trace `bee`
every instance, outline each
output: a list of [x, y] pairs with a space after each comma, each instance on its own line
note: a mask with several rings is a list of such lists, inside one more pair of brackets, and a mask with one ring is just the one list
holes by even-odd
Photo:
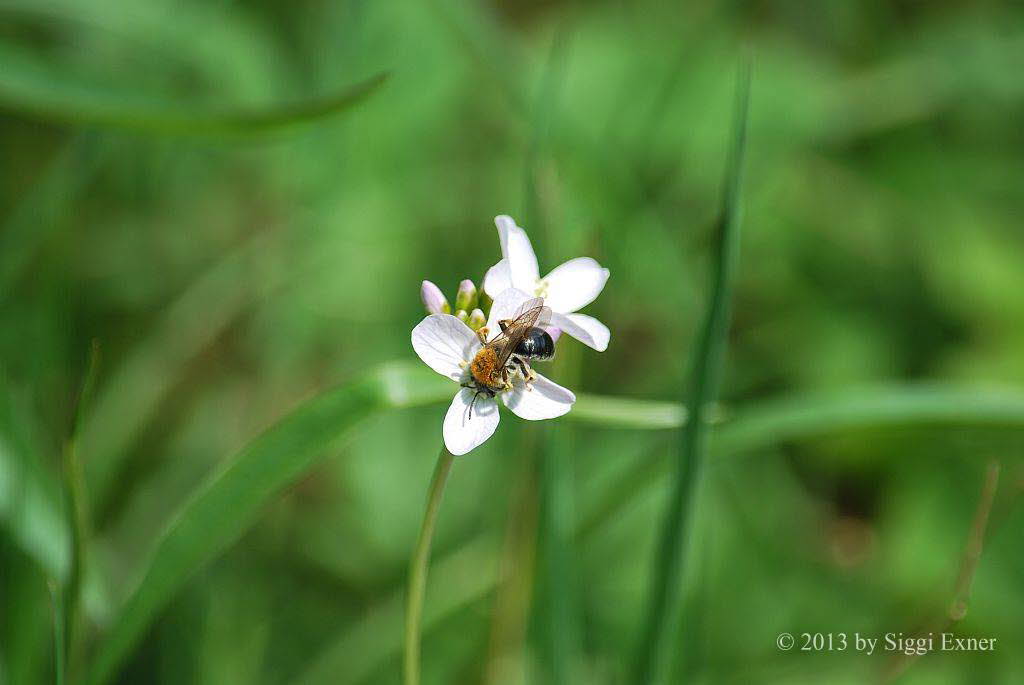
[[529, 361], [547, 361], [554, 357], [554, 342], [550, 335], [541, 327], [550, 321], [551, 311], [544, 303], [543, 298], [534, 298], [522, 304], [512, 319], [498, 321], [501, 332], [494, 340], [487, 342], [488, 331], [486, 327], [479, 330], [477, 334], [483, 346], [476, 354], [469, 365], [471, 380], [461, 385], [475, 391], [468, 418], [472, 418], [472, 408], [479, 396], [495, 397], [498, 393], [512, 389], [513, 374], [519, 372], [528, 388], [536, 376], [529, 365]]

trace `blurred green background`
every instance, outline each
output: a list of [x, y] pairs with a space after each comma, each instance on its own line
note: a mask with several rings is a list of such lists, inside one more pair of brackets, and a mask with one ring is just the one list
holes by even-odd
[[[49, 581], [74, 577], [63, 463], [81, 462], [86, 532], [81, 608], [69, 634], [68, 682], [104, 682], [95, 667], [175, 513], [248, 442], [307, 400], [389, 360], [413, 359], [408, 333], [421, 317], [419, 282], [433, 279], [451, 297], [460, 278], [479, 279], [499, 255], [493, 215], [510, 212], [530, 232], [544, 269], [581, 254], [596, 257], [613, 274], [602, 296], [586, 311], [610, 325], [613, 342], [602, 355], [564, 337], [551, 375], [581, 393], [677, 401], [706, 296], [710, 230], [719, 204], [737, 65], [745, 45], [754, 58], [743, 233], [720, 410], [735, 450], [714, 439], [701, 489], [676, 678], [705, 683], [875, 683], [894, 662], [889, 654], [780, 652], [774, 642], [779, 632], [911, 633], [941, 617], [950, 600], [989, 459], [1002, 460], [1002, 478], [962, 634], [999, 639], [995, 653], [929, 655], [909, 667], [901, 683], [1015, 683], [1024, 680], [1024, 513], [1017, 506], [1024, 413], [1024, 79], [1024, 9], [1001, 2], [553, 2], [147, 2], [0, 0], [0, 684], [55, 681]], [[538, 427], [507, 415], [495, 438], [455, 464], [435, 543], [424, 640], [424, 678], [428, 683], [625, 683], [640, 631], [675, 433], [562, 420]], [[378, 412], [336, 441], [313, 441], [309, 463], [271, 492], [157, 605], [106, 675], [120, 683], [389, 683], [398, 680], [404, 578], [440, 436], [446, 389], [424, 407]], [[830, 423], [788, 433], [743, 418], [792, 406], [839, 406]], [[93, 340], [99, 342], [95, 389], [81, 408], [75, 451], [68, 448]]]

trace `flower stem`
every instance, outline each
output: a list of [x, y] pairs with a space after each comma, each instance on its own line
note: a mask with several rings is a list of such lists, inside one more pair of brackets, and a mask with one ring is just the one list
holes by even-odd
[[403, 668], [405, 685], [418, 685], [420, 681], [420, 658], [421, 626], [426, 583], [432, 540], [444, 490], [454, 457], [446, 448], [441, 448], [428, 492], [426, 510], [414, 552], [411, 559], [406, 604], [404, 664]]

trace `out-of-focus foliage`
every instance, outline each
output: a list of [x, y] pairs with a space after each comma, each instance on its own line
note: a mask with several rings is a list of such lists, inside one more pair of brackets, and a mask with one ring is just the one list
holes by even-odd
[[[602, 298], [586, 310], [611, 326], [612, 346], [600, 355], [564, 337], [551, 373], [582, 393], [676, 401], [705, 299], [709, 229], [720, 200], [736, 65], [744, 45], [752, 47], [754, 68], [744, 221], [719, 430], [700, 495], [693, 583], [679, 650], [681, 671], [711, 682], [866, 682], [889, 664], [889, 655], [780, 653], [778, 632], [911, 633], [942, 615], [949, 601], [988, 459], [1003, 460], [1003, 478], [962, 634], [999, 638], [996, 653], [928, 655], [906, 671], [905, 683], [1015, 682], [1024, 677], [1020, 459], [1023, 441], [1017, 387], [1024, 388], [1024, 163], [1022, 157], [1024, 11], [1008, 3], [807, 2], [719, 3], [222, 2], [0, 1], [0, 684], [53, 682], [49, 579], [66, 582], [72, 566], [60, 466], [93, 339], [102, 349], [97, 388], [84, 410], [76, 449], [84, 470], [89, 519], [82, 617], [68, 654], [72, 683], [90, 674], [170, 523], [243, 447], [302, 403], [389, 360], [412, 358], [408, 333], [421, 316], [418, 285], [428, 277], [452, 295], [461, 278], [478, 279], [499, 257], [492, 216], [511, 212], [530, 232], [543, 265], [591, 254], [613, 273]], [[549, 683], [555, 663], [569, 662], [572, 683], [614, 683], [629, 672], [662, 511], [669, 432], [626, 428], [611, 404], [607, 422], [504, 423], [492, 441], [456, 463], [441, 515], [427, 599], [423, 673], [428, 682]], [[256, 493], [260, 514], [232, 545], [170, 550], [212, 557], [172, 591], [112, 673], [116, 682], [386, 683], [397, 679], [402, 584], [440, 434], [441, 403], [374, 414], [340, 444], [304, 445], [295, 459], [319, 457], [284, 494]], [[552, 564], [540, 502], [553, 451], [568, 465], [574, 546]], [[787, 431], [758, 408], [804, 392], [837, 399], [837, 429]], [[282, 115], [257, 129], [212, 116], [240, 112]], [[336, 99], [384, 72], [390, 77], [355, 102]], [[285, 121], [300, 103], [344, 103]], [[922, 395], [870, 394], [912, 383]], [[679, 417], [661, 406], [663, 426]]]

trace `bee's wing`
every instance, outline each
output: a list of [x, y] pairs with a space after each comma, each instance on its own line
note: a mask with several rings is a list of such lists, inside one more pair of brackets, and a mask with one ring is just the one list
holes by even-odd
[[517, 321], [527, 313], [544, 305], [544, 299], [541, 297], [536, 297], [524, 301], [517, 309], [511, 318], [513, 321]]
[[551, 309], [544, 305], [544, 298], [537, 297], [526, 301], [518, 308], [512, 318], [514, 326], [522, 324], [526, 329], [536, 326], [545, 326], [550, 323], [551, 313]]
[[549, 326], [552, 314], [550, 307], [542, 306], [536, 320], [532, 325], [540, 327]]
[[499, 363], [499, 368], [503, 367], [516, 347], [530, 329], [535, 326], [544, 325], [550, 320], [551, 310], [543, 304], [543, 298], [534, 298], [525, 302], [521, 305], [501, 336], [494, 341]]

